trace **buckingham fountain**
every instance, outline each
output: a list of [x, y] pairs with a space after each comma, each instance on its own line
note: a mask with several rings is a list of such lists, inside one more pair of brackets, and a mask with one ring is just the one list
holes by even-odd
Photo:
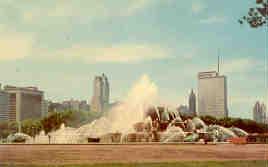
[[114, 107], [102, 117], [82, 126], [78, 128], [66, 127], [63, 123], [58, 130], [46, 134], [42, 130], [38, 135], [33, 138], [23, 134], [15, 134], [7, 139], [11, 141], [18, 136], [24, 138], [26, 143], [33, 144], [75, 144], [98, 143], [140, 143], [153, 142], [168, 143], [189, 142], [208, 141], [219, 142], [226, 141], [230, 138], [239, 137], [248, 135], [247, 132], [235, 127], [227, 128], [217, 125], [206, 125], [201, 119], [197, 117], [182, 119], [181, 114], [178, 110], [161, 105], [154, 105], [159, 103], [159, 99], [157, 86], [151, 81], [147, 75], [144, 75], [131, 89], [124, 101]]

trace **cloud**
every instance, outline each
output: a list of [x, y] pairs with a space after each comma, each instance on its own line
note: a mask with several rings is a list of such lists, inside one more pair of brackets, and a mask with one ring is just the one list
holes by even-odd
[[205, 4], [200, 2], [201, 1], [197, 2], [199, 1], [195, 1], [192, 3], [191, 10], [194, 14], [197, 14], [201, 12], [205, 9], [206, 9], [206, 8]]
[[118, 0], [115, 2], [103, 0], [97, 1], [71, 1], [68, 3], [64, 3], [61, 1], [56, 2], [54, 1], [49, 1], [45, 4], [41, 3], [37, 3], [33, 4], [31, 9], [22, 9], [22, 19], [27, 23], [34, 23], [44, 21], [52, 21], [54, 20], [75, 18], [79, 20], [89, 21], [108, 18], [126, 16], [131, 16], [146, 8], [156, 2], [153, 0], [127, 0], [129, 1], [122, 0]]
[[115, 62], [124, 63], [132, 63], [145, 61], [149, 60], [160, 59], [168, 58], [170, 54], [170, 50], [159, 47], [161, 46], [147, 44], [143, 45], [139, 44], [124, 44], [116, 45], [105, 47], [97, 46], [93, 46], [85, 44], [76, 44], [78, 45], [73, 45], [72, 47], [59, 50], [53, 53], [50, 53], [50, 58], [60, 58], [66, 60], [82, 59], [83, 60], [89, 63], [108, 62], [117, 63]]
[[143, 9], [144, 9], [154, 2], [153, 0], [136, 0], [134, 1], [127, 7], [125, 11], [124, 10], [125, 15], [132, 15]]
[[24, 33], [17, 32], [8, 30], [9, 31], [4, 30], [4, 31], [0, 29], [0, 37], [1, 35], [0, 42], [0, 61], [5, 60], [13, 60], [22, 58], [26, 56], [30, 56], [31, 52], [32, 54], [33, 46], [33, 38], [31, 35]]
[[201, 19], [200, 22], [200, 23], [204, 24], [208, 24], [221, 23], [225, 23], [227, 20], [227, 18], [223, 16], [212, 16], [210, 17], [209, 17], [205, 19]]

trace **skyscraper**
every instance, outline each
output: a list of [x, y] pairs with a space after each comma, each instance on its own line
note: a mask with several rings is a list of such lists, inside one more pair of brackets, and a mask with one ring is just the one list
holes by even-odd
[[48, 114], [49, 105], [49, 101], [47, 100], [43, 100], [42, 105], [42, 117], [46, 117]]
[[189, 102], [189, 111], [194, 117], [196, 114], [196, 96], [194, 92], [193, 93], [193, 89], [192, 89], [190, 94], [188, 104]]
[[0, 121], [4, 121], [8, 120], [9, 116], [8, 111], [9, 111], [8, 104], [9, 97], [8, 93], [2, 90], [1, 83], [0, 85]]
[[267, 115], [266, 114], [266, 107], [264, 103], [261, 104], [259, 101], [257, 101], [254, 106], [253, 109], [253, 117], [254, 121], [258, 122], [259, 123], [267, 123], [266, 120]]
[[225, 76], [221, 76], [218, 72], [214, 71], [209, 71], [211, 72], [200, 72], [198, 75], [198, 115], [201, 116], [209, 115], [211, 116], [218, 117], [216, 118], [228, 117], [227, 98], [227, 80]]
[[102, 76], [96, 76], [94, 80], [93, 87], [93, 96], [91, 102], [91, 110], [97, 112], [102, 112], [107, 110], [109, 105], [109, 98], [110, 92], [109, 83], [107, 77], [103, 73]]
[[109, 100], [110, 92], [110, 88], [109, 84], [108, 79], [104, 74], [102, 74], [103, 86], [103, 107], [105, 112], [109, 107]]
[[19, 121], [27, 119], [36, 118], [41, 118], [43, 114], [43, 105], [44, 95], [43, 91], [38, 90], [38, 88], [34, 87], [22, 87], [8, 86], [4, 86], [4, 91], [8, 93], [9, 98], [8, 99], [8, 120], [13, 121]]

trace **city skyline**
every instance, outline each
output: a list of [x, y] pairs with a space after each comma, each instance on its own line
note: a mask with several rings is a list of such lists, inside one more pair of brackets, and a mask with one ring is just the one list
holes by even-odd
[[[186, 104], [189, 89], [193, 88], [197, 93], [197, 86], [196, 73], [204, 71], [217, 70], [217, 50], [220, 49], [220, 54], [223, 58], [222, 74], [228, 76], [228, 106], [230, 116], [248, 118], [252, 118], [252, 106], [257, 100], [266, 101], [267, 97], [264, 86], [265, 66], [264, 68], [265, 43], [255, 41], [264, 41], [263, 29], [250, 29], [245, 25], [241, 26], [237, 21], [255, 2], [246, 2], [242, 0], [225, 2], [198, 0], [179, 2], [172, 0], [163, 2], [159, 1], [145, 0], [141, 1], [118, 2], [111, 4], [105, 1], [94, 4], [81, 4], [74, 2], [68, 5], [54, 4], [50, 1], [29, 4], [9, 1], [1, 2], [0, 31], [1, 38], [0, 43], [0, 65], [1, 83], [5, 85], [30, 86], [37, 86], [46, 92], [46, 98], [56, 101], [73, 98], [78, 99], [88, 99], [93, 96], [92, 86], [92, 78], [99, 73], [105, 73], [109, 78], [111, 85], [111, 101], [117, 101], [124, 98], [132, 84], [142, 75], [146, 74], [155, 82], [164, 103], [175, 105]], [[99, 6], [99, 8], [90, 10], [88, 6]], [[235, 5], [236, 10], [232, 10]]]

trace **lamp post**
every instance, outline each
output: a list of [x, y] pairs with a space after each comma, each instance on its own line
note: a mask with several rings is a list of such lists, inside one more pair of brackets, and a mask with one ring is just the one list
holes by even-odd
[[48, 134], [49, 145], [51, 142], [51, 136], [52, 135]]
[[35, 131], [36, 133], [35, 129], [36, 131], [35, 126], [32, 126], [32, 132], [31, 132], [33, 137], [33, 141], [35, 144]]

